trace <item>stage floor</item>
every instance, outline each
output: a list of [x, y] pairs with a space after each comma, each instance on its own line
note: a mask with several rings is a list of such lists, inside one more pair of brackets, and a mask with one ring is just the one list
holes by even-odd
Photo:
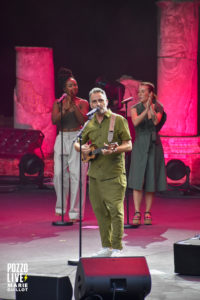
[[[6, 190], [6, 186], [0, 188], [0, 283], [0, 299], [15, 299], [15, 293], [12, 291], [8, 291], [8, 274], [7, 270], [8, 264], [28, 264], [28, 275], [49, 276], [57, 277], [64, 276], [69, 276], [72, 286], [74, 286], [76, 271], [76, 266], [71, 266], [67, 264], [72, 259], [79, 260], [79, 222], [71, 226], [53, 226], [51, 222], [56, 220], [54, 213], [54, 208], [56, 199], [54, 190], [51, 184], [47, 185], [45, 189], [40, 189], [32, 184], [24, 186], [15, 185]], [[123, 255], [131, 257], [144, 256], [147, 261], [151, 276], [152, 284], [151, 293], [144, 299], [153, 300], [164, 299], [177, 300], [200, 300], [200, 276], [181, 276], [174, 273], [174, 260], [173, 245], [175, 242], [191, 238], [200, 233], [200, 196], [192, 197], [166, 197], [156, 196], [152, 211], [153, 219], [153, 226], [148, 226], [142, 225], [137, 228], [133, 228], [125, 229], [123, 241], [124, 248]], [[82, 224], [82, 257], [89, 257], [101, 247], [97, 223], [88, 199], [87, 198], [84, 220]], [[130, 223], [133, 216], [132, 194], [129, 190], [130, 218]], [[127, 224], [127, 218], [125, 214], [125, 224]]]

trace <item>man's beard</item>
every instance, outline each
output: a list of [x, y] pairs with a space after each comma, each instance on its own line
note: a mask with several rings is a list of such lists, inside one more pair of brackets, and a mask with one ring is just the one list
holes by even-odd
[[105, 107], [103, 108], [99, 108], [99, 111], [98, 109], [97, 114], [102, 115], [107, 111], [107, 108]]

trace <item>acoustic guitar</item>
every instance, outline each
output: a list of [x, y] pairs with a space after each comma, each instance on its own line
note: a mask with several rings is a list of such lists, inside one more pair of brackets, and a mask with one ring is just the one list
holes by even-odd
[[99, 148], [95, 147], [97, 146], [93, 144], [90, 145], [90, 150], [91, 150], [88, 154], [82, 153], [82, 161], [85, 163], [90, 161], [91, 160], [95, 159], [98, 154], [100, 154], [103, 149], [111, 150], [115, 150], [118, 145], [118, 143], [110, 143], [109, 145]]

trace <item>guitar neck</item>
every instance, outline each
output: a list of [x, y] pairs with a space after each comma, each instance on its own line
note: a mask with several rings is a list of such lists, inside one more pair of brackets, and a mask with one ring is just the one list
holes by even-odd
[[94, 149], [92, 152], [93, 155], [96, 155], [101, 153], [101, 150], [106, 149], [115, 149], [117, 147], [117, 143], [112, 143], [107, 146], [102, 146], [104, 147]]
[[96, 155], [101, 153], [101, 150], [108, 148], [106, 146], [104, 147], [98, 148], [92, 151], [92, 154]]

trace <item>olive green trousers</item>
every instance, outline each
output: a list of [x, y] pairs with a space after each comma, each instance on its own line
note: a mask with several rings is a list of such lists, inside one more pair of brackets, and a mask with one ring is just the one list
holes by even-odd
[[100, 180], [90, 177], [89, 180], [89, 195], [91, 204], [96, 217], [98, 222], [100, 232], [102, 247], [109, 247], [115, 249], [122, 249], [122, 240], [124, 229], [124, 201], [126, 186], [126, 176], [127, 175], [123, 174], [119, 176], [111, 179], [104, 180]]

